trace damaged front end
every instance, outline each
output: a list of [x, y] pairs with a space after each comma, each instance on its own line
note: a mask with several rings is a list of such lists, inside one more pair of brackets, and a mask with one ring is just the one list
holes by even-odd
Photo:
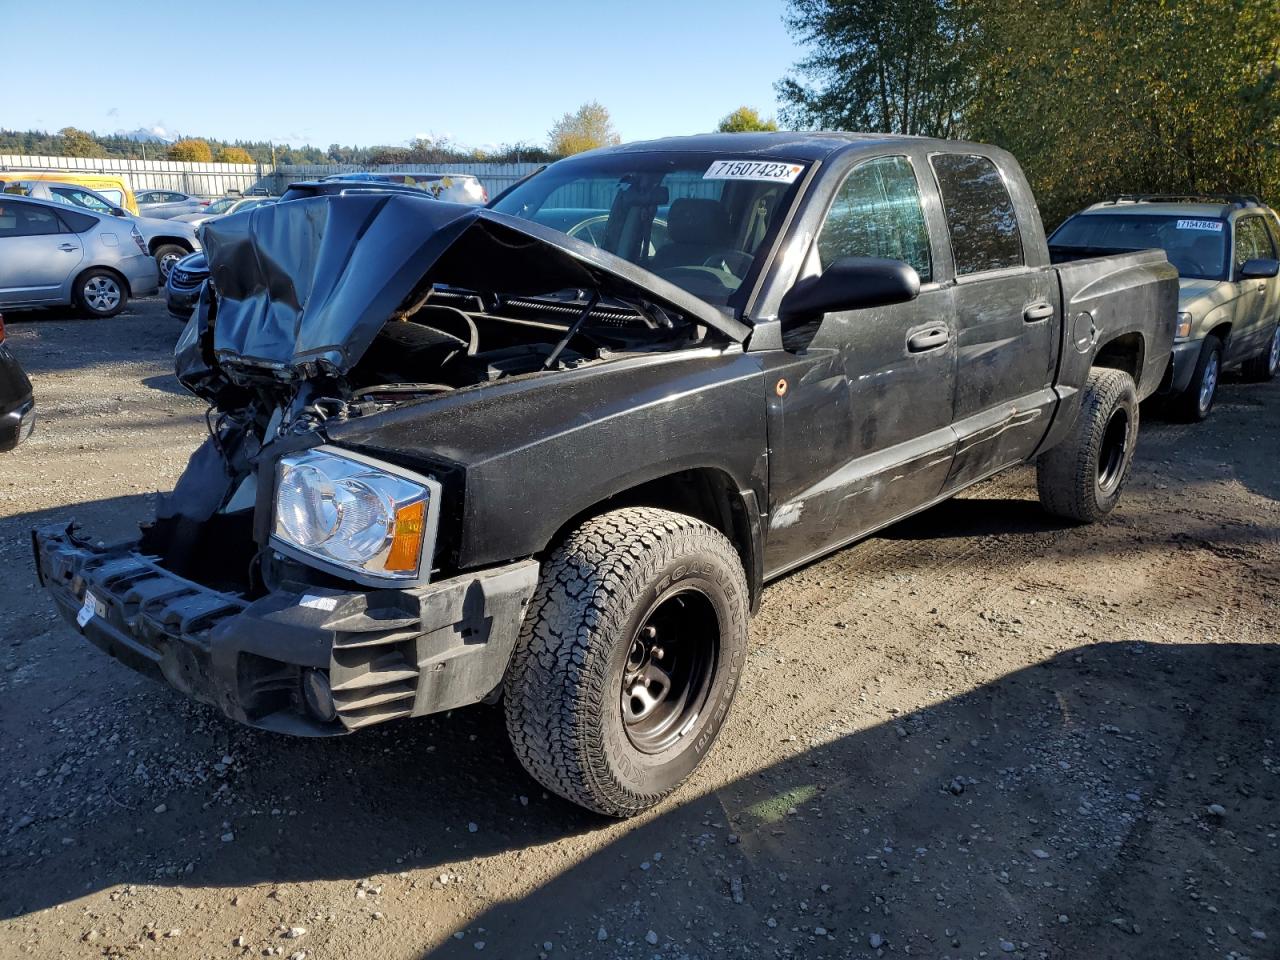
[[212, 275], [176, 348], [176, 371], [184, 386], [210, 403], [208, 436], [137, 541], [104, 548], [65, 526], [33, 532], [37, 572], [65, 617], [107, 653], [250, 725], [297, 734], [332, 735], [398, 717], [427, 714], [479, 701], [499, 689], [539, 569], [533, 558], [468, 570], [451, 553], [452, 527], [441, 530], [441, 511], [453, 514], [461, 498], [449, 449], [349, 450], [332, 442], [333, 426], [418, 405], [426, 416], [439, 399], [552, 377], [628, 357], [743, 339], [747, 329], [726, 314], [635, 266], [550, 229], [499, 214], [410, 196], [375, 194], [307, 199], [265, 207], [207, 225], [204, 238]]

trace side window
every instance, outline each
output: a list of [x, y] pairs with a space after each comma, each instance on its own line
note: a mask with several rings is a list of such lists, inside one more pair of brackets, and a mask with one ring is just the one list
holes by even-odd
[[1247, 260], [1259, 258], [1273, 258], [1275, 254], [1263, 219], [1259, 216], [1252, 216], [1237, 220], [1235, 231], [1234, 264], [1237, 271]]
[[980, 155], [935, 155], [931, 160], [943, 200], [958, 276], [1019, 266], [1024, 263], [1019, 226], [1014, 206], [998, 169], [990, 159]]
[[915, 268], [923, 283], [932, 280], [931, 250], [917, 184], [910, 161], [904, 156], [878, 158], [864, 163], [852, 170], [841, 186], [823, 224], [817, 240], [818, 253], [823, 267], [845, 256], [879, 257], [901, 260]]
[[54, 211], [36, 206], [8, 201], [0, 201], [0, 238], [36, 236], [56, 234], [63, 232], [63, 228]]
[[84, 190], [56, 187], [51, 189], [52, 200], [105, 213], [109, 212], [109, 207], [95, 195]]

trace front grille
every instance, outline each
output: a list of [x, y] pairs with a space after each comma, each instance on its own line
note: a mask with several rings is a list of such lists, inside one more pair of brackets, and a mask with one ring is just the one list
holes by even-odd
[[189, 273], [185, 271], [175, 269], [171, 271], [170, 278], [171, 285], [176, 288], [189, 289], [193, 289], [198, 288], [205, 278], [204, 275]]

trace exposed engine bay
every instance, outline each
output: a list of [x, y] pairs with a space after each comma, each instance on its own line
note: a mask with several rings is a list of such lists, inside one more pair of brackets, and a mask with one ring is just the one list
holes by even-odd
[[284, 453], [326, 442], [325, 427], [508, 381], [569, 374], [585, 367], [650, 354], [732, 342], [745, 329], [728, 315], [654, 275], [557, 231], [491, 212], [398, 195], [313, 198], [258, 209], [249, 215], [211, 223], [204, 233], [211, 273], [195, 314], [176, 347], [176, 370], [183, 385], [209, 402], [210, 439], [196, 454], [144, 537], [144, 549], [178, 574], [242, 594], [270, 586], [261, 489], [271, 486], [270, 465]]

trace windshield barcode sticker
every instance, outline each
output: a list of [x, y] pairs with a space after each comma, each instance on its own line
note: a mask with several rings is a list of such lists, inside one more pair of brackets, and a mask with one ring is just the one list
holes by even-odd
[[803, 170], [804, 165], [766, 161], [720, 160], [712, 163], [704, 175], [703, 180], [741, 180], [791, 183], [795, 181]]
[[1195, 230], [1217, 232], [1222, 232], [1223, 226], [1222, 222], [1213, 220], [1181, 219], [1176, 222], [1177, 230]]

